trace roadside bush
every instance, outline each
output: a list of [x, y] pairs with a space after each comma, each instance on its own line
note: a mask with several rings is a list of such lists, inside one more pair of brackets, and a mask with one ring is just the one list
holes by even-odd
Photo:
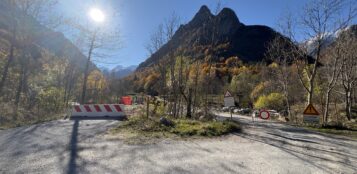
[[273, 109], [279, 111], [283, 110], [284, 108], [284, 99], [285, 101], [283, 94], [279, 93], [271, 93], [268, 95], [264, 95], [260, 96], [256, 102], [254, 104], [255, 108], [260, 109], [266, 108], [267, 109]]

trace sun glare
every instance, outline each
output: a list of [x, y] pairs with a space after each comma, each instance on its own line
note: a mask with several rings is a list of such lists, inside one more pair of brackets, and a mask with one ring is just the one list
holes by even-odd
[[105, 16], [104, 14], [100, 9], [96, 8], [92, 8], [89, 12], [89, 15], [92, 20], [96, 22], [103, 22], [105, 20]]

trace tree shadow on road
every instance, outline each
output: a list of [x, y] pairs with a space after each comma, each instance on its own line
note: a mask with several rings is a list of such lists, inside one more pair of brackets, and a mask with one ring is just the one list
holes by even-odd
[[[97, 118], [92, 119], [88, 118], [77, 118], [73, 119], [70, 119], [74, 121], [72, 128], [71, 137], [68, 147], [69, 153], [69, 159], [68, 161], [66, 173], [68, 174], [83, 173], [89, 173], [89, 171], [86, 171], [86, 166], [89, 166], [94, 167], [106, 172], [102, 172], [105, 173], [117, 173], [116, 171], [109, 168], [95, 161], [89, 161], [81, 157], [79, 154], [80, 151], [89, 150], [91, 150], [95, 148], [94, 146], [90, 146], [95, 144], [96, 143], [90, 144], [85, 146], [87, 147], [80, 147], [79, 145], [79, 141], [84, 142], [88, 139], [92, 138], [97, 135], [80, 135], [80, 122], [86, 120], [117, 120], [119, 119], [115, 119], [107, 118], [109, 119]], [[83, 126], [84, 122], [82, 124], [81, 130], [84, 130]], [[104, 126], [100, 124], [96, 126]]]
[[[289, 138], [280, 135], [267, 133], [269, 135], [274, 135], [272, 136], [268, 136], [253, 134], [245, 132], [246, 133], [236, 134], [237, 135], [246, 138], [250, 140], [255, 141], [276, 147], [285, 152], [290, 154], [303, 161], [307, 162], [315, 167], [320, 169], [326, 173], [333, 173], [337, 172], [335, 168], [331, 167], [330, 165], [338, 164], [342, 166], [346, 169], [353, 171], [357, 171], [357, 167], [353, 165], [352, 161], [356, 161], [357, 159], [355, 156], [351, 155], [347, 152], [338, 152], [331, 150], [322, 149], [323, 146], [313, 146], [305, 144], [298, 143], [294, 143], [286, 140], [296, 141], [293, 139]], [[310, 141], [306, 143], [311, 143]]]
[[67, 173], [69, 174], [73, 174], [76, 173], [76, 166], [77, 150], [78, 138], [78, 134], [79, 120], [75, 120], [74, 125], [73, 123], [71, 138], [69, 146], [70, 152], [70, 158], [69, 160]]

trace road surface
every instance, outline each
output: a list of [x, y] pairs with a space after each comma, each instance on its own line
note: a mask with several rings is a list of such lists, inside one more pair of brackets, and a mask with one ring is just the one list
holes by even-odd
[[[163, 140], [156, 143], [143, 145], [127, 145], [120, 140], [110, 139], [105, 134], [106, 130], [116, 125], [118, 121], [84, 120], [77, 121], [61, 120], [30, 126], [0, 131], [0, 173], [129, 173], [266, 173], [357, 173], [357, 141], [335, 136], [319, 134], [279, 123], [260, 121], [251, 124], [250, 117], [234, 116], [244, 124], [244, 132], [213, 139], [201, 139], [181, 141], [171, 140]], [[230, 116], [227, 114], [219, 114], [223, 116]]]

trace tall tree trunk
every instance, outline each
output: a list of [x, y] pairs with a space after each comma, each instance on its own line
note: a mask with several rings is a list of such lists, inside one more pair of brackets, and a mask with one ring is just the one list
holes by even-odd
[[88, 56], [85, 69], [84, 74], [84, 79], [82, 88], [81, 103], [82, 104], [86, 103], [85, 102], [87, 86], [87, 82], [89, 73], [88, 70], [89, 72], [89, 66], [91, 59], [92, 54], [94, 47], [94, 45], [96, 37], [96, 33], [94, 33], [92, 38], [88, 54]]
[[197, 102], [197, 95], [198, 81], [199, 71], [198, 67], [199, 65], [198, 60], [196, 64], [196, 69], [194, 83], [194, 92], [193, 107], [193, 114], [197, 113], [196, 112]]
[[13, 59], [15, 46], [12, 44], [11, 43], [10, 49], [10, 53], [7, 60], [5, 65], [4, 68], [2, 75], [2, 77], [0, 83], [0, 96], [2, 96], [2, 92], [6, 81], [7, 79], [9, 68], [11, 63]]
[[192, 118], [192, 106], [191, 108], [192, 104], [192, 88], [189, 88], [188, 92], [187, 101], [186, 101], [187, 103], [186, 110], [187, 108], [186, 113], [186, 117], [188, 118]]
[[208, 73], [206, 76], [207, 77], [206, 82], [207, 82], [205, 94], [205, 109], [204, 107], [205, 112], [205, 116], [209, 115], [208, 114], [209, 109], [208, 104], [208, 95], [210, 92], [211, 86], [209, 85], [211, 85], [210, 81], [211, 81], [210, 76], [211, 68], [212, 68], [211, 61], [210, 62], [211, 58], [210, 58], [209, 62], [209, 66]]
[[285, 93], [284, 97], [285, 95], [285, 99], [287, 107], [287, 111], [289, 120], [292, 120], [291, 115], [291, 109], [289, 100], [289, 96], [287, 91], [283, 92]]
[[331, 89], [328, 89], [327, 93], [326, 91], [326, 96], [324, 109], [323, 120], [323, 124], [326, 125], [328, 121], [329, 111], [329, 107], [330, 99]]
[[171, 81], [172, 99], [171, 97], [172, 105], [172, 114], [175, 119], [177, 116], [177, 110], [178, 112], [177, 103], [178, 99], [177, 90], [177, 84], [175, 74], [175, 60], [172, 54], [170, 52], [170, 73]]
[[25, 67], [27, 65], [22, 64], [21, 67], [21, 72], [20, 74], [18, 86], [16, 91], [15, 100], [14, 105], [15, 103], [15, 109], [16, 107], [15, 111], [16, 109], [16, 112], [19, 105], [20, 99], [24, 84], [26, 72]]
[[308, 97], [308, 104], [312, 104], [312, 99], [314, 91], [314, 83], [317, 72], [317, 68], [318, 68], [317, 66], [320, 60], [321, 55], [320, 57], [322, 43], [322, 39], [319, 39], [318, 42], [317, 50], [316, 54], [316, 58], [314, 63], [313, 65], [313, 69], [311, 73], [311, 75], [309, 79]]
[[347, 91], [346, 89], [346, 97], [345, 95], [346, 99], [346, 106], [345, 108], [346, 112], [346, 116], [349, 121], [351, 120], [351, 89], [349, 84]]

